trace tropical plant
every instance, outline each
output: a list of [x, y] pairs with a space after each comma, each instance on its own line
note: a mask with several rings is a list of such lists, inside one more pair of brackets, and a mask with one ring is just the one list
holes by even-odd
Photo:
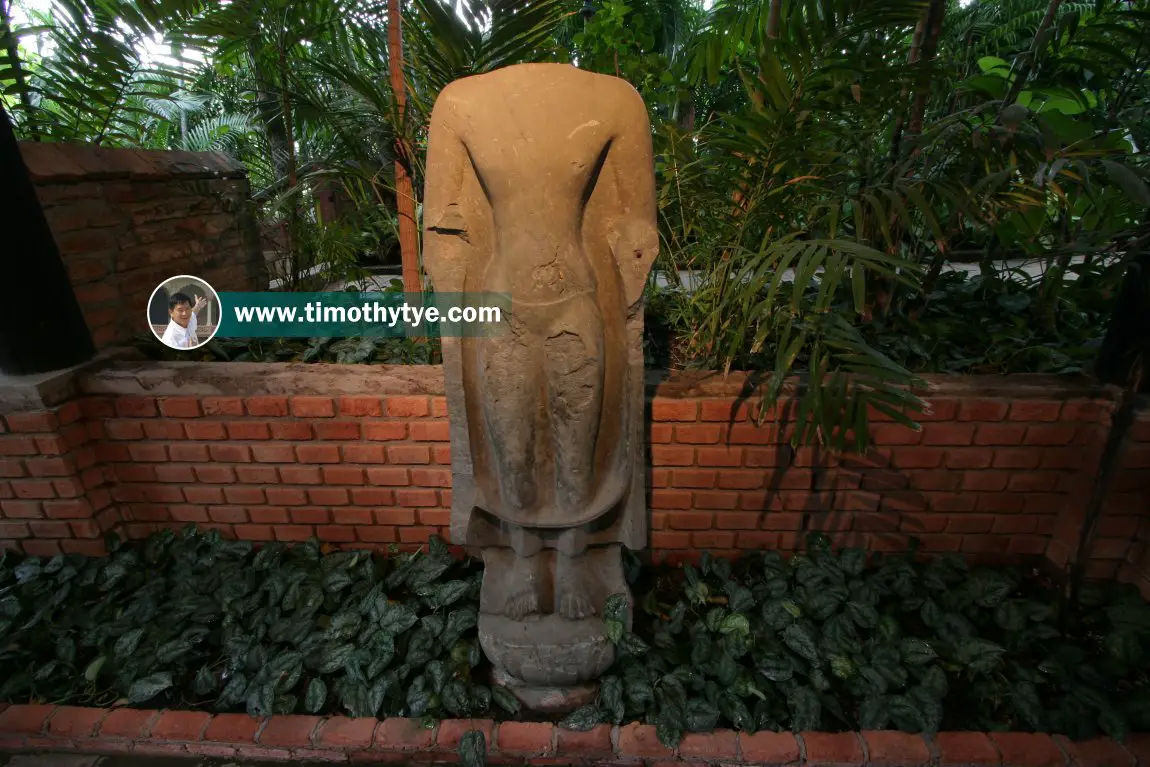
[[[918, 403], [904, 392], [914, 382], [908, 371], [871, 343], [878, 327], [924, 315], [949, 260], [973, 255], [990, 285], [1007, 257], [1045, 261], [1039, 292], [1019, 310], [1054, 336], [1066, 283], [1097, 259], [1105, 265], [1145, 218], [1145, 158], [1132, 141], [1134, 105], [1147, 101], [1145, 36], [1148, 14], [1123, 3], [1102, 3], [1087, 10], [1055, 2], [1037, 6], [1006, 31], [993, 15], [1019, 3], [983, 4], [954, 15], [948, 28], [942, 4], [892, 0], [850, 0], [820, 5], [719, 0], [693, 47], [692, 76], [715, 85], [734, 74], [742, 81], [748, 104], [665, 146], [661, 203], [664, 239], [679, 260], [706, 268], [704, 285], [692, 298], [682, 355], [700, 366], [770, 370], [763, 407], [771, 407], [783, 390], [783, 378], [798, 366], [807, 376], [794, 438], [839, 447], [866, 442], [859, 415], [868, 399], [880, 410], [912, 413]], [[1122, 273], [1116, 268], [1100, 288], [1111, 291]]]
[[1104, 734], [1117, 738], [1146, 726], [1148, 707], [1144, 654], [1150, 634], [1150, 612], [1133, 585], [1091, 584], [1073, 608], [1017, 571], [968, 566], [958, 555], [946, 555], [923, 562], [913, 550], [887, 555], [851, 548], [833, 550], [827, 537], [813, 533], [805, 553], [786, 559], [776, 551], [755, 552], [733, 562], [703, 554], [698, 568], [685, 564], [681, 575], [664, 576], [637, 592], [634, 634], [624, 629], [625, 598], [613, 597], [605, 611], [606, 625], [620, 655], [612, 672], [602, 680], [598, 701], [572, 714], [564, 724], [575, 729], [640, 719], [656, 725], [660, 740], [672, 747], [684, 733], [729, 726], [746, 731], [788, 729], [796, 731], [894, 729], [931, 733], [944, 729], [1061, 731], [1076, 739]]
[[[167, 0], [161, 17], [150, 4], [132, 8], [126, 4], [93, 0], [53, 0], [48, 13], [34, 13], [34, 25], [16, 26], [10, 0], [0, 4], [0, 82], [12, 83], [1, 97], [13, 115], [19, 135], [36, 140], [75, 141], [107, 145], [135, 145], [146, 143], [149, 122], [164, 115], [154, 107], [172, 99], [187, 76], [183, 61], [147, 61], [142, 47], [145, 40], [164, 31], [166, 25], [186, 16], [195, 4], [189, 0]], [[44, 54], [37, 54], [21, 46], [21, 40], [36, 34]]]
[[[1150, 608], [1131, 584], [1089, 584], [1078, 607], [1063, 606], [1058, 593], [1021, 569], [970, 567], [954, 555], [925, 560], [914, 551], [870, 555], [859, 549], [833, 550], [825, 537], [814, 535], [805, 552], [785, 559], [776, 551], [750, 552], [735, 562], [703, 555], [698, 567], [646, 568], [630, 555], [625, 562], [634, 602], [634, 629], [627, 631], [625, 596], [609, 598], [602, 617], [618, 653], [594, 704], [569, 715], [562, 726], [581, 730], [602, 722], [654, 724], [663, 743], [674, 746], [684, 734], [728, 726], [742, 731], [895, 729], [928, 733], [944, 729], [1047, 731], [1088, 739], [1102, 733], [1118, 738], [1149, 725]], [[124, 699], [129, 705], [247, 712], [254, 716], [300, 712], [373, 717], [520, 717], [519, 702], [506, 688], [488, 683], [476, 629], [482, 572], [476, 560], [456, 558], [437, 537], [417, 552], [379, 556], [366, 551], [338, 551], [313, 539], [294, 545], [223, 540], [218, 531], [200, 532], [190, 525], [181, 532], [163, 530], [130, 545], [109, 536], [107, 557], [0, 555], [0, 701], [105, 705]]]

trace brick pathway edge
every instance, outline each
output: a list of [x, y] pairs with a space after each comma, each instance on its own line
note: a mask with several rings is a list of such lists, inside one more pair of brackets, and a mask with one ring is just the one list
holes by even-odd
[[725, 730], [687, 735], [676, 750], [666, 749], [657, 739], [654, 727], [635, 723], [617, 727], [601, 725], [588, 732], [570, 732], [547, 723], [501, 722], [479, 719], [444, 720], [429, 728], [421, 720], [398, 718], [384, 719], [287, 715], [256, 719], [243, 714], [215, 714], [174, 710], [104, 709], [67, 706], [0, 704], [0, 752], [52, 751], [151, 756], [203, 756], [270, 761], [300, 760], [366, 763], [458, 763], [458, 745], [465, 732], [479, 729], [486, 737], [489, 765], [641, 765], [657, 767], [674, 764], [761, 765], [794, 765], [798, 767], [926, 767], [1150, 767], [1150, 734], [1133, 734], [1120, 743], [1106, 738], [1074, 742], [1056, 734], [947, 732], [928, 736], [889, 731], [846, 733], [741, 733]]

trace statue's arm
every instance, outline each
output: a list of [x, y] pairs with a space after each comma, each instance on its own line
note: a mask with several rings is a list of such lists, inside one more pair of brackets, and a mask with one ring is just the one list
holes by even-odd
[[469, 162], [466, 149], [452, 124], [453, 110], [448, 94], [445, 90], [437, 101], [430, 120], [426, 166], [423, 215], [424, 237], [424, 264], [438, 294], [462, 292], [471, 236], [467, 202], [465, 198], [464, 175]]
[[658, 253], [659, 242], [654, 164], [650, 124], [646, 108], [640, 96], [628, 86], [633, 97], [612, 143], [607, 162], [614, 176], [620, 207], [611, 239], [611, 245], [620, 270], [628, 307], [640, 300], [651, 267]]

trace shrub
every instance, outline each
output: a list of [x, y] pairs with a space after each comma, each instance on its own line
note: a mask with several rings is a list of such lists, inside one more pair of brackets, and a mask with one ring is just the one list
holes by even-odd
[[[683, 733], [730, 726], [742, 730], [960, 729], [1057, 731], [1078, 738], [1145, 729], [1150, 722], [1146, 645], [1150, 635], [1150, 609], [1130, 585], [1093, 584], [1074, 608], [1064, 605], [1057, 591], [1024, 569], [969, 567], [955, 556], [919, 559], [914, 548], [894, 556], [854, 549], [832, 550], [824, 537], [813, 536], [806, 552], [786, 559], [776, 551], [752, 552], [733, 562], [704, 555], [698, 567], [648, 568], [626, 555], [635, 601], [634, 634], [624, 630], [624, 596], [610, 598], [603, 618], [620, 657], [603, 681], [597, 703], [570, 714], [561, 724], [574, 729], [638, 720], [656, 725], [664, 743], [676, 743]], [[62, 555], [46, 559], [4, 554], [0, 563], [0, 701], [110, 705], [114, 703], [270, 714], [298, 712], [439, 718], [523, 716], [510, 693], [488, 684], [476, 630], [481, 570], [474, 560], [456, 558], [439, 539], [417, 553], [379, 556], [363, 551], [330, 551], [314, 540], [291, 547], [276, 542], [257, 547], [189, 527], [181, 532], [164, 531], [129, 546], [110, 536], [108, 557]]]
[[971, 729], [985, 731], [1026, 730], [1064, 733], [1078, 739], [1103, 733], [1118, 738], [1150, 724], [1150, 701], [1145, 650], [1150, 634], [1150, 609], [1133, 586], [1115, 583], [1093, 584], [1075, 608], [1064, 605], [1059, 592], [1030, 572], [1017, 568], [970, 567], [956, 554], [921, 560], [914, 549], [891, 555], [854, 548], [833, 551], [824, 536], [815, 534], [806, 552], [786, 559], [777, 551], [752, 552], [733, 562], [703, 554], [700, 566], [660, 576], [637, 590], [636, 636], [619, 634], [620, 659], [604, 681], [598, 704], [574, 713], [568, 723], [579, 728], [598, 721], [621, 722], [639, 718], [656, 725], [665, 744], [677, 741], [682, 733], [728, 726], [744, 730], [868, 730], [893, 728], [911, 732]]

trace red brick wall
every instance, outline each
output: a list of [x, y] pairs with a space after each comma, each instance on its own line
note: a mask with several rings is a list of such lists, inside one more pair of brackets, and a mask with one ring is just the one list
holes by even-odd
[[[248, 540], [301, 540], [312, 535], [343, 545], [419, 544], [432, 534], [447, 536], [451, 489], [446, 410], [439, 368], [125, 362], [83, 376], [80, 398], [44, 412], [10, 413], [0, 439], [0, 540], [30, 550], [86, 550], [97, 530], [114, 527], [130, 537], [143, 537], [159, 527], [193, 522]], [[872, 425], [873, 447], [864, 455], [833, 456], [810, 449], [793, 450], [781, 443], [777, 420], [756, 428], [738, 396], [743, 380], [679, 376], [651, 385], [649, 432], [651, 547], [660, 559], [687, 559], [705, 548], [726, 555], [741, 549], [798, 547], [805, 530], [826, 530], [839, 542], [882, 548], [901, 547], [909, 534], [919, 537], [927, 551], [956, 551], [991, 560], [1046, 555], [1062, 567], [1073, 553], [1075, 516], [1086, 504], [1114, 396], [1106, 389], [1037, 378], [933, 378], [921, 432], [877, 419]], [[1146, 411], [1134, 430], [1094, 547], [1091, 574], [1137, 578], [1144, 572], [1140, 539], [1150, 493]]]
[[120, 523], [120, 512], [112, 497], [115, 484], [114, 470], [101, 461], [99, 441], [93, 438], [95, 430], [85, 416], [83, 400], [74, 400], [46, 410], [7, 413], [0, 421], [0, 491], [0, 548], [14, 543], [26, 553], [47, 556], [62, 553], [99, 554], [103, 552], [102, 534]]
[[239, 713], [210, 714], [204, 711], [103, 709], [37, 704], [7, 706], [0, 702], [0, 751], [121, 754], [174, 758], [194, 755], [250, 761], [458, 764], [460, 739], [470, 730], [482, 733], [491, 764], [595, 766], [653, 764], [793, 765], [797, 767], [824, 765], [894, 767], [932, 764], [1007, 767], [1081, 767], [1085, 765], [1145, 765], [1150, 757], [1150, 739], [1137, 733], [1120, 743], [1103, 737], [1075, 742], [1063, 736], [1033, 733], [952, 731], [923, 735], [891, 731], [841, 732], [741, 732], [719, 729], [706, 733], [687, 733], [675, 749], [662, 746], [655, 726], [632, 722], [622, 726], [599, 725], [587, 731], [572, 731], [547, 722], [493, 721], [489, 719], [448, 719], [428, 725], [421, 719], [291, 715], [258, 719]]
[[203, 277], [219, 291], [266, 290], [267, 282], [243, 166], [220, 154], [109, 149], [84, 145], [27, 142], [20, 145], [97, 347], [102, 349], [148, 331], [146, 308], [152, 292], [161, 281], [181, 273]]
[[1143, 402], [1142, 409], [1131, 430], [1121, 461], [1122, 468], [1115, 481], [1114, 493], [1110, 497], [1100, 524], [1098, 539], [1093, 552], [1094, 557], [1116, 554], [1123, 550], [1120, 541], [1134, 538], [1136, 542], [1125, 549], [1125, 560], [1120, 563], [1119, 576], [1122, 580], [1137, 583], [1145, 594], [1150, 594], [1150, 483], [1150, 406]]

